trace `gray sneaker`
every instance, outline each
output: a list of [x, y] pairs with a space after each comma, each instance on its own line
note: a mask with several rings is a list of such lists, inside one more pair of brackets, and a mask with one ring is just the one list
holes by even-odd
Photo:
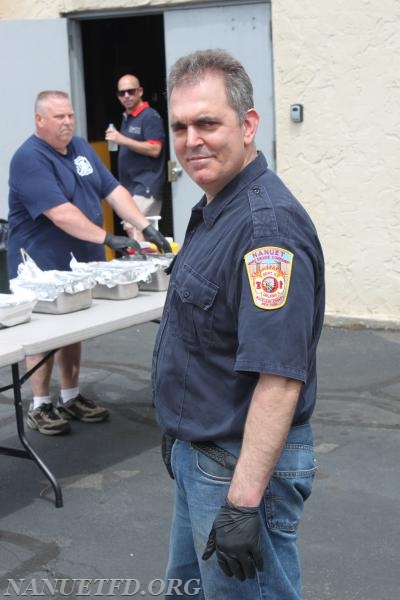
[[107, 409], [98, 405], [91, 400], [85, 398], [79, 394], [76, 398], [65, 404], [58, 403], [57, 409], [65, 419], [76, 419], [88, 423], [94, 423], [103, 421], [109, 418], [109, 413]]
[[52, 403], [45, 403], [35, 409], [33, 408], [33, 404], [30, 405], [27, 416], [27, 424], [30, 429], [36, 430], [45, 435], [57, 435], [67, 433], [69, 433], [71, 428], [69, 423], [59, 413]]

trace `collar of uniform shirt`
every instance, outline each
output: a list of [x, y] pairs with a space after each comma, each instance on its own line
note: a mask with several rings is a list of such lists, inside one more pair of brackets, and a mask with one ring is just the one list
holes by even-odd
[[138, 116], [141, 112], [150, 106], [148, 102], [146, 101], [143, 102], [143, 103], [139, 105], [136, 109], [132, 111], [129, 115], [134, 117]]
[[203, 207], [203, 218], [207, 227], [212, 227], [220, 214], [231, 201], [251, 182], [257, 177], [263, 173], [267, 167], [267, 163], [263, 154], [258, 152], [257, 157], [252, 161], [241, 171], [214, 197], [212, 201]]

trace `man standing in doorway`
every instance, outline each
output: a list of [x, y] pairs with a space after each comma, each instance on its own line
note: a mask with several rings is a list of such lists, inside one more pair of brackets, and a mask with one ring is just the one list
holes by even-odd
[[[115, 142], [120, 146], [118, 161], [119, 180], [130, 192], [134, 198], [136, 203], [145, 216], [161, 215], [162, 197], [165, 180], [165, 134], [163, 122], [158, 112], [150, 106], [148, 102], [143, 100], [143, 91], [138, 78], [134, 75], [127, 74], [119, 79], [117, 87], [117, 95], [124, 109], [120, 131], [110, 130], [106, 132], [106, 140]], [[125, 224], [125, 228], [130, 235], [129, 224]], [[135, 234], [136, 239], [142, 239], [139, 235]]]

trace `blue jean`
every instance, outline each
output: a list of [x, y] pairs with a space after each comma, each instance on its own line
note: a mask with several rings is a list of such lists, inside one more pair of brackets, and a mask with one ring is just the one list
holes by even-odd
[[[292, 427], [274, 473], [265, 492], [260, 508], [260, 516], [262, 524], [261, 540], [264, 560], [263, 572], [257, 572], [256, 579], [241, 581], [226, 576], [218, 565], [214, 554], [209, 560], [205, 561], [201, 558], [215, 517], [220, 507], [224, 503], [229, 487], [232, 473], [192, 447], [189, 443], [177, 440], [174, 444], [172, 452], [172, 465], [176, 482], [176, 489], [166, 581], [176, 579], [183, 583], [178, 593], [170, 592], [165, 597], [178, 596], [183, 599], [196, 598], [200, 600], [301, 600], [301, 583], [300, 564], [297, 545], [297, 528], [303, 509], [304, 502], [310, 495], [316, 469], [314, 457], [312, 431], [309, 424]], [[218, 444], [238, 456], [241, 442]]]

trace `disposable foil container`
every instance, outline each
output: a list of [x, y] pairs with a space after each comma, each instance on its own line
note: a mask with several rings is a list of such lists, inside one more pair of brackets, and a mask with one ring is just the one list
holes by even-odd
[[74, 312], [90, 307], [92, 303], [92, 289], [87, 289], [82, 291], [71, 294], [64, 292], [58, 295], [55, 299], [50, 301], [46, 300], [39, 300], [35, 306], [32, 312], [56, 314], [62, 314]]
[[97, 283], [95, 287], [92, 290], [92, 297], [99, 299], [121, 300], [130, 299], [136, 297], [138, 293], [139, 289], [138, 284], [134, 282], [130, 283], [124, 284], [119, 284], [112, 287], [105, 285]]
[[0, 328], [11, 327], [29, 321], [31, 318], [32, 310], [37, 300], [33, 300], [31, 301], [22, 301], [18, 303], [12, 304], [7, 304], [0, 301]]
[[170, 275], [166, 274], [164, 268], [159, 268], [156, 272], [151, 274], [151, 280], [146, 282], [139, 282], [139, 289], [145, 291], [163, 291], [167, 290], [169, 283]]

